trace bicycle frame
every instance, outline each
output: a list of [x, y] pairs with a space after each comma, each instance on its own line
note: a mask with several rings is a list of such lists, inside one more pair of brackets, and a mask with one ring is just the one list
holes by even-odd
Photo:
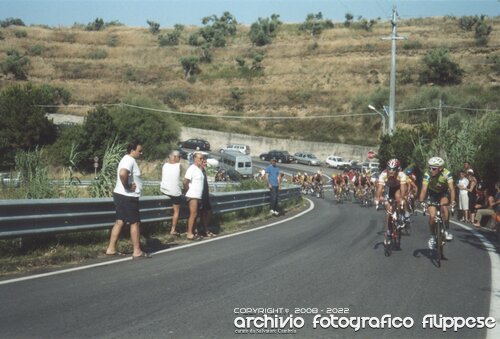
[[[385, 256], [390, 256], [393, 249], [400, 249], [401, 239], [401, 231], [402, 225], [400, 225], [401, 216], [400, 211], [395, 200], [389, 199], [386, 205], [386, 209], [387, 218], [385, 235], [385, 239], [384, 246], [385, 244], [384, 252]], [[390, 210], [387, 206], [387, 204], [390, 208]], [[389, 232], [389, 238], [387, 237]]]
[[[436, 207], [436, 213], [434, 218], [435, 230], [436, 243], [435, 256], [436, 263], [438, 267], [441, 267], [441, 261], [444, 257], [444, 250], [443, 248], [446, 243], [445, 236], [445, 232], [444, 221], [442, 215], [442, 208], [445, 208], [447, 206], [443, 206], [438, 202], [431, 202], [427, 204], [427, 212], [429, 207]], [[425, 216], [425, 209], [424, 214]]]

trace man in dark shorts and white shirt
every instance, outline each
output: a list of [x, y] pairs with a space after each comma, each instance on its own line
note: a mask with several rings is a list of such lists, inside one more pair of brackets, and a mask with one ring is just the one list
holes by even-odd
[[130, 232], [133, 249], [133, 259], [146, 258], [150, 258], [151, 255], [141, 250], [140, 243], [140, 227], [139, 198], [141, 193], [142, 187], [141, 173], [136, 161], [143, 153], [143, 149], [141, 143], [132, 143], [127, 146], [127, 153], [121, 160], [117, 169], [117, 181], [113, 193], [113, 198], [116, 209], [116, 220], [111, 232], [110, 241], [106, 253], [108, 255], [116, 255], [120, 254], [116, 248], [116, 244], [122, 229], [125, 224], [130, 224]]
[[175, 236], [179, 236], [179, 234], [176, 230], [180, 211], [180, 206], [182, 199], [181, 183], [180, 178], [181, 171], [180, 156], [180, 151], [174, 150], [170, 152], [168, 161], [162, 166], [162, 176], [160, 188], [161, 192], [169, 197], [172, 203], [173, 214], [172, 219], [172, 226], [170, 231], [170, 235]]

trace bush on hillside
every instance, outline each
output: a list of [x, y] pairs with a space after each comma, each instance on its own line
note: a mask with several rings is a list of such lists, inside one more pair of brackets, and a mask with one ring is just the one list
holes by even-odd
[[448, 50], [440, 48], [429, 51], [423, 58], [424, 68], [419, 75], [419, 79], [422, 84], [431, 83], [439, 85], [455, 85], [461, 83], [464, 72], [457, 63], [450, 60]]
[[0, 68], [5, 75], [12, 74], [16, 80], [27, 80], [27, 72], [30, 62], [29, 58], [20, 54], [18, 50], [12, 49], [6, 52], [7, 57], [4, 61], [0, 63]]
[[283, 24], [279, 19], [279, 15], [273, 13], [270, 18], [259, 18], [258, 21], [253, 23], [250, 28], [249, 36], [252, 43], [258, 46], [263, 46], [271, 43], [273, 38], [276, 36], [278, 28]]

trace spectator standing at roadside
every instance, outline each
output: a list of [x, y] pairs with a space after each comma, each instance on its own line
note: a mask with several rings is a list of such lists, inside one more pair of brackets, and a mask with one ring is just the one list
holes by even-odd
[[207, 158], [203, 156], [202, 167], [201, 167], [204, 177], [203, 186], [203, 190], [200, 209], [201, 213], [201, 223], [203, 228], [201, 235], [208, 237], [215, 237], [215, 234], [209, 230], [209, 225], [212, 215], [212, 211], [210, 202], [209, 197], [209, 190], [208, 179], [206, 171], [207, 163]]
[[465, 171], [461, 170], [459, 173], [460, 178], [459, 179], [457, 186], [459, 190], [459, 208], [462, 212], [462, 221], [468, 221], [469, 219], [469, 201], [468, 192], [467, 188], [469, 184], [469, 180], [467, 179]]
[[[469, 181], [469, 184], [467, 188], [469, 200], [469, 213], [470, 217], [469, 222], [473, 222], [476, 209], [476, 202], [478, 198], [477, 195], [477, 180], [472, 169], [469, 169], [465, 172], [467, 173], [467, 177]], [[464, 162], [464, 168], [466, 163], [468, 164], [468, 162]]]
[[270, 201], [270, 213], [276, 216], [280, 215], [279, 214], [278, 209], [278, 197], [280, 186], [281, 181], [280, 170], [276, 165], [276, 158], [272, 158], [271, 163], [265, 170], [265, 176], [267, 183], [269, 189], [271, 194]]
[[184, 177], [183, 183], [190, 214], [188, 220], [187, 240], [197, 240], [200, 239], [194, 236], [194, 226], [198, 215], [198, 211], [203, 192], [204, 175], [201, 168], [203, 163], [203, 155], [198, 152], [193, 152], [193, 164], [188, 169]]
[[172, 217], [172, 224], [170, 232], [170, 235], [175, 236], [180, 236], [176, 229], [179, 217], [180, 210], [180, 206], [182, 199], [182, 193], [180, 183], [181, 166], [180, 161], [180, 151], [174, 150], [170, 152], [168, 160], [165, 163], [162, 168], [162, 177], [160, 187], [161, 192], [169, 197], [172, 203], [173, 216]]
[[151, 255], [141, 250], [140, 243], [140, 224], [139, 199], [142, 188], [141, 172], [136, 161], [143, 153], [143, 149], [141, 144], [137, 142], [127, 145], [127, 153], [121, 160], [117, 168], [117, 181], [113, 193], [113, 198], [116, 209], [116, 220], [111, 232], [109, 244], [105, 254], [110, 255], [120, 255], [115, 246], [122, 229], [125, 224], [130, 224], [130, 234], [133, 247], [133, 258], [151, 258]]

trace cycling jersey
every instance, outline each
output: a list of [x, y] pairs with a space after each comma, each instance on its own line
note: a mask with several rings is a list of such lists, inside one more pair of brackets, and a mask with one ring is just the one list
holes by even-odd
[[380, 175], [378, 179], [378, 184], [383, 186], [387, 186], [391, 188], [399, 188], [401, 184], [405, 184], [407, 181], [407, 177], [405, 173], [400, 171], [398, 172], [397, 176], [392, 176], [391, 178], [388, 174], [387, 170], [384, 170]]
[[451, 183], [453, 184], [453, 179], [452, 175], [450, 171], [444, 168], [439, 174], [433, 177], [427, 172], [424, 174], [422, 183], [427, 185], [429, 191], [436, 193], [443, 193], [447, 191], [449, 187], [448, 184]]

